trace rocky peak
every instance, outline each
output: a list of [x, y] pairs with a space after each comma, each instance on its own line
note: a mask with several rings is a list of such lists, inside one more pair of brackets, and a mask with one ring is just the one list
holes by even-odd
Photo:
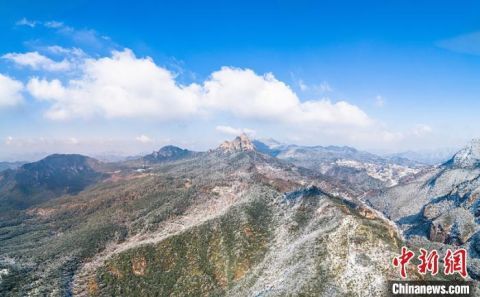
[[471, 168], [480, 166], [480, 139], [473, 139], [467, 146], [455, 154], [451, 160], [447, 162], [447, 165], [453, 165], [454, 167], [467, 168]]
[[221, 144], [218, 149], [219, 150], [225, 152], [237, 152], [248, 151], [252, 151], [256, 150], [254, 145], [249, 138], [245, 133], [240, 134], [242, 135], [237, 136], [234, 140], [230, 141], [226, 141]]

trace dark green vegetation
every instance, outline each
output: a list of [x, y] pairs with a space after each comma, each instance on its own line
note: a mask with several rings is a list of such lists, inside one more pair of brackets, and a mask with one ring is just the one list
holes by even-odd
[[226, 215], [212, 220], [204, 224], [168, 238], [155, 245], [145, 245], [117, 255], [108, 260], [107, 264], [98, 271], [99, 293], [116, 296], [150, 296], [154, 295], [163, 296], [191, 296], [224, 295], [226, 290], [245, 275], [251, 268], [263, 258], [270, 238], [271, 218], [270, 210], [263, 200], [258, 200], [236, 207]]
[[105, 175], [100, 172], [98, 161], [81, 155], [52, 155], [37, 162], [25, 164], [15, 170], [10, 169], [0, 173], [0, 213], [13, 209], [25, 209], [34, 205], [64, 194], [76, 194], [90, 185], [94, 184], [101, 180]]

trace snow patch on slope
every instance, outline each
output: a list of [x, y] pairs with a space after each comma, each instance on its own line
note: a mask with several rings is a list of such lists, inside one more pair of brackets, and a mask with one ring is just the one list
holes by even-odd
[[403, 166], [395, 164], [388, 164], [384, 165], [362, 162], [357, 161], [353, 160], [340, 159], [335, 162], [335, 165], [340, 166], [353, 168], [361, 170], [366, 170], [367, 174], [373, 178], [380, 180], [386, 183], [389, 187], [397, 185], [400, 179], [409, 175], [415, 174], [421, 171], [420, 169]]

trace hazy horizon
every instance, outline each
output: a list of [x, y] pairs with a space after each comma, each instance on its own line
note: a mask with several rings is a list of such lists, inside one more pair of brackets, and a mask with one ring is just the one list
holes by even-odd
[[[45, 150], [39, 150], [28, 152], [19, 152], [4, 156], [0, 162], [34, 162], [53, 154], [79, 154], [92, 157], [102, 161], [122, 161], [128, 158], [142, 157], [153, 152], [157, 151], [166, 146], [174, 146], [193, 151], [204, 152], [217, 148], [222, 142], [232, 140], [239, 135], [233, 134], [212, 146], [203, 148], [194, 148], [180, 144], [172, 143], [163, 143], [163, 144], [152, 142], [150, 144], [150, 149], [146, 149], [142, 151], [133, 149], [132, 151], [124, 150], [116, 150], [114, 149], [102, 151], [90, 151], [87, 144], [79, 144], [75, 147], [64, 147], [59, 149]], [[385, 157], [400, 155], [415, 161], [420, 161], [420, 159], [429, 159], [440, 162], [446, 161], [465, 145], [457, 147], [448, 147], [433, 149], [395, 151], [376, 150], [374, 149], [360, 149], [350, 146], [346, 146], [362, 151]], [[252, 141], [259, 141], [267, 144], [273, 141], [283, 146], [292, 145], [303, 147], [308, 147], [321, 146], [323, 145], [303, 145], [295, 143], [285, 143], [272, 138], [260, 138], [247, 134]], [[122, 147], [125, 143], [111, 141], [107, 143], [116, 147]], [[408, 156], [408, 154], [414, 155], [418, 158]], [[322, 147], [334, 146], [326, 144]], [[343, 145], [337, 145], [340, 147]]]

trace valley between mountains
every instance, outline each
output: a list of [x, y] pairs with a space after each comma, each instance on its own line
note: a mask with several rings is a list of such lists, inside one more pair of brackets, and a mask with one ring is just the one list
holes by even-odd
[[[306, 147], [282, 144], [272, 140], [251, 140], [244, 134], [207, 152], [195, 152], [173, 146], [167, 146], [149, 155], [119, 162], [103, 162], [81, 155], [52, 155], [33, 163], [4, 164], [0, 173], [0, 295], [5, 296], [385, 296], [387, 280], [400, 279], [399, 270], [391, 265], [403, 245], [415, 250], [421, 247], [429, 249], [467, 248], [469, 256], [468, 268], [469, 280], [480, 280], [480, 141], [474, 141], [441, 165], [429, 165], [398, 156], [382, 157], [348, 147]], [[408, 267], [408, 277], [413, 280], [432, 279], [416, 272], [415, 262]]]

